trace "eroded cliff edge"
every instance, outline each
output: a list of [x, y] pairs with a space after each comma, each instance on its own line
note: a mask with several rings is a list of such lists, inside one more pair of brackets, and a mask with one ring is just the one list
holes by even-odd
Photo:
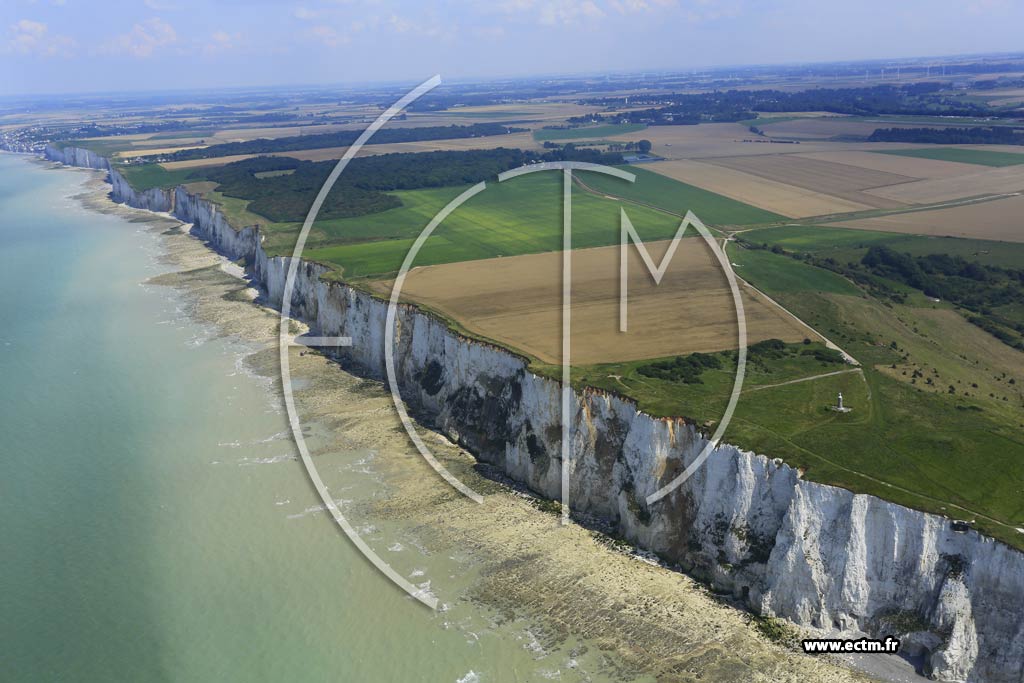
[[[722, 444], [687, 483], [648, 510], [643, 501], [691, 463], [706, 442], [700, 432], [682, 419], [655, 419], [619, 397], [589, 390], [575, 394], [571, 499], [574, 509], [609, 521], [623, 537], [742, 600], [755, 612], [787, 618], [804, 627], [826, 631], [851, 630], [904, 636], [904, 650], [923, 652], [933, 677], [961, 681], [1024, 681], [1024, 554], [973, 531], [955, 532], [947, 519], [841, 489], [806, 481], [782, 462]], [[433, 317], [403, 305], [396, 326], [396, 369], [400, 392], [425, 420], [484, 460], [545, 497], [560, 498], [560, 385], [530, 372], [524, 360], [504, 350], [464, 338]], [[243, 259], [271, 302], [280, 304], [289, 258], [266, 256], [258, 227], [235, 230], [215, 205], [182, 189], [136, 192], [105, 159], [87, 150], [49, 147], [45, 156], [57, 162], [109, 171], [113, 200], [140, 208], [172, 213], [229, 258]], [[292, 310], [318, 334], [351, 336], [356, 344], [342, 354], [364, 374], [382, 378], [385, 303], [341, 283], [322, 281], [323, 267], [303, 262], [294, 286]]]

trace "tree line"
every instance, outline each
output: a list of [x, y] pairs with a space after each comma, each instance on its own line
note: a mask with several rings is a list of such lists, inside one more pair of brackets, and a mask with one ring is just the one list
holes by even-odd
[[[633, 96], [628, 103], [633, 106], [640, 104], [656, 105], [648, 109], [610, 114], [577, 117], [569, 122], [584, 122], [588, 121], [646, 123], [650, 125], [690, 125], [703, 122], [738, 121], [755, 118], [758, 112], [824, 111], [832, 113], [864, 116], [887, 115], [930, 115], [1004, 118], [1022, 116], [1022, 109], [992, 108], [986, 104], [968, 101], [941, 92], [942, 84], [926, 82], [902, 85], [880, 85], [857, 88], [818, 88], [794, 92], [774, 90], [734, 90], [687, 94], [652, 95], [642, 99]], [[627, 103], [626, 97], [585, 99], [585, 103], [610, 107], [624, 107]]]
[[944, 144], [950, 145], [961, 144], [997, 144], [1024, 145], [1024, 128], [1017, 128], [1009, 126], [1000, 126], [982, 127], [905, 128], [896, 128], [876, 129], [867, 139], [872, 142], [898, 142]]
[[[391, 191], [466, 185], [494, 178], [498, 173], [530, 163], [557, 161], [579, 161], [608, 165], [622, 163], [622, 155], [569, 145], [542, 153], [505, 148], [478, 150], [386, 154], [353, 159], [339, 178], [320, 210], [319, 219], [345, 218], [375, 213], [402, 206], [401, 200]], [[209, 169], [198, 169], [191, 174], [191, 179], [218, 182], [218, 191], [228, 197], [250, 200], [248, 209], [275, 222], [300, 222], [304, 219], [317, 193], [337, 163], [333, 161], [313, 162], [284, 157], [260, 156]], [[259, 175], [276, 171], [292, 172], [263, 178]]]
[[[264, 138], [241, 142], [224, 143], [201, 148], [177, 151], [162, 158], [166, 161], [179, 161], [245, 154], [265, 154], [323, 148], [349, 146], [363, 133], [360, 129], [270, 139]], [[409, 128], [387, 128], [377, 131], [366, 144], [380, 144], [447, 139], [455, 139], [501, 135], [512, 132], [526, 132], [524, 128], [511, 128], [501, 123], [478, 123], [480, 124], [417, 127]]]

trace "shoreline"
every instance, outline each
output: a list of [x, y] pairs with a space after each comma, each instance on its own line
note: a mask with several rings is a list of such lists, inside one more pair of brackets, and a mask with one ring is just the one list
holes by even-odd
[[[711, 580], [718, 590], [732, 593], [734, 599], [753, 586], [759, 587], [747, 601], [753, 610], [780, 613], [808, 626], [819, 636], [835, 633], [828, 625], [833, 625], [846, 635], [883, 630], [878, 624], [879, 609], [909, 609], [923, 596], [932, 594], [926, 613], [930, 632], [951, 630], [957, 641], [953, 646], [946, 640], [940, 641], [941, 648], [933, 652], [934, 642], [925, 648], [931, 653], [932, 663], [952, 679], [980, 676], [977, 667], [990, 673], [1003, 665], [990, 663], [977, 652], [978, 642], [971, 642], [987, 631], [988, 638], [1015, 624], [1014, 598], [999, 598], [1000, 593], [990, 582], [1004, 581], [1006, 590], [1017, 581], [1019, 557], [973, 531], [963, 535], [952, 535], [941, 518], [862, 495], [854, 495], [846, 490], [793, 478], [791, 468], [763, 457], [738, 451], [731, 446], [720, 446], [718, 457], [710, 461], [709, 468], [723, 472], [703, 470], [687, 492], [681, 492], [675, 503], [685, 506], [659, 509], [656, 526], [652, 528], [631, 508], [627, 510], [621, 496], [617, 503], [618, 514], [622, 515], [618, 529], [635, 545], [656, 550], [668, 547], [676, 554], [680, 551], [673, 540], [682, 533], [699, 533], [700, 542], [709, 545], [695, 557], [683, 549], [683, 567]], [[434, 427], [441, 432], [452, 435], [477, 455], [477, 460], [497, 465], [506, 475], [552, 499], [550, 481], [530, 463], [521, 460], [525, 455], [521, 441], [513, 462], [494, 460], [497, 454], [489, 453], [490, 443], [480, 434], [464, 432], [475, 420], [472, 413], [453, 415], [446, 412], [454, 391], [472, 387], [479, 393], [484, 376], [476, 377], [471, 374], [458, 377], [450, 390], [435, 399], [423, 394], [417, 383], [415, 365], [398, 379], [410, 384], [432, 414], [439, 411], [443, 421]], [[645, 478], [658, 475], [647, 467], [675, 467], [673, 459], [684, 460], [694, 437], [684, 430], [676, 437], [672, 421], [654, 420], [634, 410], [629, 419], [624, 412], [630, 408], [613, 397], [586, 392], [577, 399], [584, 402], [583, 410], [592, 412], [595, 423], [584, 430], [598, 431], [597, 438], [608, 438], [600, 432], [617, 420], [625, 420], [648, 433], [651, 440], [638, 445], [657, 451], [663, 447], [669, 450], [669, 463], [663, 458], [655, 462], [634, 462], [641, 454], [626, 454], [633, 472], [626, 471], [633, 487], [632, 475], [644, 477], [643, 488], [651, 482]], [[259, 246], [257, 229], [234, 230], [215, 209], [178, 188], [170, 200], [179, 199], [181, 206], [174, 211], [205, 221], [203, 236], [211, 247], [234, 253], [246, 248], [255, 249], [255, 279], [269, 288], [269, 301], [280, 295], [282, 269], [287, 259], [266, 257]], [[342, 324], [352, 322], [352, 306], [362, 306], [361, 296], [342, 285], [318, 285], [318, 269], [310, 264], [304, 264], [298, 289], [300, 317], [311, 317], [314, 324], [324, 327], [324, 309], [341, 305]], [[846, 571], [841, 566], [866, 562], [864, 545], [848, 545], [858, 538], [872, 544], [884, 543], [891, 536], [902, 539], [901, 545], [910, 544], [909, 553], [900, 560], [908, 562], [905, 588], [892, 593], [892, 579], [865, 574], [854, 585], [847, 585]], [[536, 394], [529, 399], [545, 401], [551, 381], [536, 377], [524, 377], [497, 350], [475, 349], [471, 341], [465, 339], [455, 350], [466, 359], [450, 358], [442, 362], [486, 362], [499, 364], [497, 376], [488, 381], [501, 379]], [[421, 323], [418, 312], [406, 310], [399, 312], [404, 317], [411, 336], [422, 334], [440, 343], [448, 332], [437, 330], [427, 317]], [[374, 304], [370, 304], [371, 311], [361, 310], [355, 337], [366, 340], [371, 350], [380, 339], [372, 326], [376, 324]], [[688, 517], [687, 507], [710, 496], [717, 497], [718, 503], [701, 503], [696, 512], [711, 518], [695, 523], [693, 530], [674, 527], [673, 514]], [[749, 524], [737, 545], [731, 538], [718, 539], [719, 516], [723, 514], [735, 524]], [[875, 591], [885, 591], [877, 604], [851, 605], [834, 591], [866, 591], [865, 598]], [[770, 563], [757, 559], [758, 529], [767, 523], [773, 544]], [[943, 569], [943, 558], [956, 556], [974, 570], [952, 573]], [[75, 150], [75, 161], [100, 167], [105, 160], [92, 154]], [[729, 483], [730, 487], [719, 491], [701, 489], [724, 476], [735, 477], [738, 473], [740, 478]], [[158, 193], [148, 193], [138, 201], [145, 206], [167, 202]], [[796, 569], [825, 572], [801, 583]], [[115, 178], [115, 196], [126, 191], [123, 179], [115, 171], [109, 171]], [[403, 358], [403, 362], [421, 362], [438, 357], [439, 349], [431, 356], [429, 347], [421, 358]], [[839, 525], [840, 537], [832, 530], [823, 538], [825, 523]], [[799, 561], [802, 554], [812, 565], [784, 568], [790, 563]], [[371, 370], [379, 357], [362, 350]], [[1002, 664], [1012, 657], [1003, 649], [994, 660]], [[839, 600], [815, 605], [811, 594], [816, 588], [819, 600]], [[610, 482], [599, 480], [588, 484], [607, 489]], [[531, 405], [530, 419], [536, 419], [539, 406]], [[520, 416], [511, 414], [497, 419], [522, 420]], [[997, 638], [986, 644], [986, 652], [999, 643]], [[604, 457], [599, 452], [583, 456], [599, 460]], [[599, 490], [591, 489], [587, 496], [606, 495]], [[751, 567], [735, 574], [730, 567]], [[898, 575], [905, 568], [893, 566], [890, 570]], [[821, 542], [826, 539], [836, 547], [824, 547]], [[930, 544], [926, 551], [918, 546], [924, 541]], [[497, 398], [484, 394], [480, 399], [487, 401]], [[986, 606], [972, 605], [977, 597]], [[728, 471], [736, 466], [741, 470], [730, 475]], [[836, 569], [826, 568], [832, 563], [840, 563]], [[989, 586], [983, 592], [977, 581]], [[471, 368], [472, 372], [481, 373], [483, 368]], [[1005, 636], [1014, 639], [1013, 629]], [[505, 379], [509, 372], [520, 374]], [[650, 536], [655, 529], [662, 536]], [[974, 582], [976, 572], [980, 572], [980, 579]], [[669, 443], [658, 445], [666, 437]], [[779, 553], [781, 543], [786, 554]], [[636, 490], [643, 490], [637, 480]], [[883, 582], [890, 582], [888, 590]], [[864, 527], [870, 521], [874, 526]]]
[[[302, 412], [314, 415], [303, 421], [315, 430], [343, 419], [347, 426], [344, 436], [315, 448], [315, 457], [323, 457], [340, 443], [387, 451], [396, 457], [375, 459], [392, 494], [386, 500], [364, 501], [360, 516], [369, 520], [383, 518], [416, 528], [421, 541], [434, 552], [468, 552], [482, 577], [458, 599], [496, 613], [501, 619], [535, 621], [536, 647], [553, 652], [585, 632], [587, 641], [601, 642], [602, 658], [611, 657], [605, 673], [619, 680], [644, 679], [655, 672], [661, 680], [691, 680], [690, 675], [672, 675], [692, 668], [694, 653], [675, 651], [681, 642], [699, 648], [698, 661], [711, 680], [867, 680], [823, 658], [817, 659], [764, 640], [755, 631], [750, 613], [723, 603], [694, 580], [615, 546], [610, 538], [582, 527], [560, 528], [556, 517], [539, 509], [537, 499], [480, 475], [474, 457], [430, 431], [431, 444], [447, 465], [487, 494], [486, 514], [450, 493], [443, 482], [432, 477], [418, 458], [410, 466], [400, 454], [409, 446], [390, 405], [390, 396], [379, 382], [350, 375], [325, 356], [294, 349], [291, 362], [304, 387], [295, 393]], [[215, 326], [217, 336], [232, 336], [261, 348], [246, 356], [245, 366], [268, 381], [273, 395], [280, 397], [276, 368], [276, 327], [280, 313], [257, 302], [248, 281], [224, 266], [231, 263], [190, 234], [179, 219], [108, 202], [106, 183], [96, 174], [74, 198], [87, 210], [123, 216], [127, 221], [152, 224], [166, 253], [157, 258], [174, 266], [174, 271], [153, 277], [147, 284], [176, 288], [195, 306], [187, 315], [203, 325]], [[587, 612], [596, 604], [605, 606], [596, 625]], [[576, 649], [581, 659], [595, 652], [592, 644]], [[573, 586], [583, 574], [591, 574], [582, 590]], [[333, 536], [326, 542], [347, 542]]]

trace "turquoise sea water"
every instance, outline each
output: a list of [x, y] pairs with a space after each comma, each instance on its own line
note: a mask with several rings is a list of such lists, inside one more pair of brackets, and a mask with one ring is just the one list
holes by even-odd
[[[55, 169], [11, 155], [0, 155], [0, 464], [0, 680], [9, 681], [531, 680], [537, 656], [520, 632], [494, 630], [484, 639], [450, 626], [449, 616], [423, 609], [379, 576], [317, 508], [318, 501], [294, 455], [277, 399], [262, 380], [241, 370], [242, 341], [218, 338], [187, 317], [175, 290], [142, 283], [167, 269], [157, 261], [161, 239], [145, 225], [89, 211], [73, 199], [87, 177], [84, 172]], [[465, 622], [483, 617], [465, 612]]]

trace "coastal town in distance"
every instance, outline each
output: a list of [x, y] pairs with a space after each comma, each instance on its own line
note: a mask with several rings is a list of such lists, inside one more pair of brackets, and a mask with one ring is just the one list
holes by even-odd
[[[247, 79], [235, 86], [138, 87], [96, 74], [82, 89], [45, 84], [0, 95], [0, 280], [6, 288], [0, 462], [0, 680], [129, 680], [746, 681], [1024, 682], [1024, 51], [898, 57], [895, 43], [873, 57], [741, 60], [721, 66], [674, 57], [641, 69], [587, 63], [504, 76], [445, 69], [445, 49], [486, 60], [486, 47], [459, 47], [436, 33], [438, 51], [363, 78]], [[141, 20], [106, 52], [37, 19], [12, 21], [7, 65], [138, 58], [172, 66], [185, 37], [170, 28], [177, 11], [146, 6], [163, 18]], [[552, 16], [560, 31], [684, 9], [655, 3], [632, 14], [612, 3], [568, 3]], [[231, 74], [246, 69], [227, 55], [245, 40], [230, 31], [203, 59]], [[340, 17], [353, 8], [316, 2], [289, 15], [299, 26]], [[970, 13], [969, 35], [1015, 8]], [[350, 32], [417, 33], [382, 19]], [[310, 29], [323, 49], [346, 51], [346, 39]]]

